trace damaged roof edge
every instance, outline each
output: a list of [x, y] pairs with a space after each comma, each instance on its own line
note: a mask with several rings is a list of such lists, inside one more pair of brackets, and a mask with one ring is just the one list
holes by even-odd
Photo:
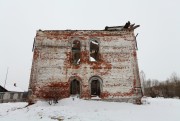
[[[135, 29], [141, 26], [139, 25], [132, 24], [128, 21], [124, 26], [106, 26], [104, 30], [73, 30], [69, 29], [63, 30], [62, 31], [114, 31], [129, 30], [130, 31]], [[44, 30], [39, 29], [39, 30], [36, 31], [60, 31], [62, 30]]]
[[139, 25], [135, 25], [135, 23], [133, 24], [129, 23], [131, 22], [129, 21], [123, 26], [114, 26], [110, 27], [106, 26], [105, 29], [107, 31], [115, 31], [126, 30], [130, 30], [130, 31], [135, 29], [141, 26]]

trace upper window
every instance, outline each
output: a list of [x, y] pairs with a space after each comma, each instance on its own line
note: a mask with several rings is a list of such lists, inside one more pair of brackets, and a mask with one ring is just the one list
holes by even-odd
[[81, 45], [79, 40], [74, 40], [72, 44], [72, 60], [73, 64], [80, 64], [80, 53]]
[[91, 40], [90, 45], [90, 61], [98, 61], [99, 59], [99, 43], [95, 40]]

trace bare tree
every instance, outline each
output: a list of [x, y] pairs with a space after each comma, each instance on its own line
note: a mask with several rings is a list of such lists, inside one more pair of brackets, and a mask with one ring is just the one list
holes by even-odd
[[144, 71], [141, 70], [140, 75], [141, 86], [143, 94], [144, 96], [144, 89], [146, 78]]
[[179, 78], [175, 72], [173, 72], [170, 77], [170, 81], [173, 82], [177, 83], [179, 79]]
[[147, 79], [149, 80], [145, 81], [145, 88], [147, 88], [151, 87], [152, 83], [151, 85], [151, 79]]
[[158, 86], [159, 85], [159, 81], [157, 79], [153, 79], [151, 82], [151, 86]]

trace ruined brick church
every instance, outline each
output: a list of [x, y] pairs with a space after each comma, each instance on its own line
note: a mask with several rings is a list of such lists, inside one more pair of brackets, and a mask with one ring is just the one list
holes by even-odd
[[55, 98], [60, 99], [69, 97], [73, 95], [79, 95], [80, 98], [85, 99], [93, 99], [93, 97], [99, 97], [99, 99], [104, 100], [120, 101], [131, 102], [136, 101], [141, 99], [142, 95], [138, 66], [136, 49], [137, 50], [136, 36], [134, 34], [134, 30], [140, 25], [131, 24], [128, 21], [125, 25], [121, 26], [107, 27], [103, 30], [38, 30], [35, 37], [33, 47], [33, 59], [30, 80], [29, 87], [29, 91], [31, 94], [29, 98], [34, 101], [41, 99]]

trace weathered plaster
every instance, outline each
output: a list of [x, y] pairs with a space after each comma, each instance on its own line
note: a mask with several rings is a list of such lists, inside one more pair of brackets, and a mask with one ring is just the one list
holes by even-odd
[[[47, 93], [48, 88], [54, 88], [59, 89], [58, 91], [61, 97], [70, 97], [70, 82], [71, 78], [77, 78], [80, 82], [81, 89], [80, 90], [80, 98], [91, 99], [90, 91], [91, 89], [89, 81], [91, 77], [96, 76], [100, 77], [102, 79], [101, 86], [101, 93], [100, 97], [103, 99], [121, 99], [125, 98], [130, 99], [137, 99], [141, 97], [141, 93], [140, 88], [139, 72], [137, 63], [136, 44], [135, 40], [134, 31], [132, 30], [107, 31], [101, 30], [65, 30], [49, 31], [47, 30], [43, 31], [39, 30], [36, 35], [34, 45], [34, 53], [31, 74], [29, 89], [33, 92], [31, 96], [35, 100], [48, 98], [48, 96], [43, 93]], [[73, 40], [79, 40], [81, 44], [81, 60], [79, 65], [72, 64], [72, 53], [71, 48]], [[90, 48], [89, 44], [92, 39], [98, 40], [99, 44], [99, 56], [100, 60], [96, 62], [90, 62], [89, 59], [90, 51], [89, 53]]]

